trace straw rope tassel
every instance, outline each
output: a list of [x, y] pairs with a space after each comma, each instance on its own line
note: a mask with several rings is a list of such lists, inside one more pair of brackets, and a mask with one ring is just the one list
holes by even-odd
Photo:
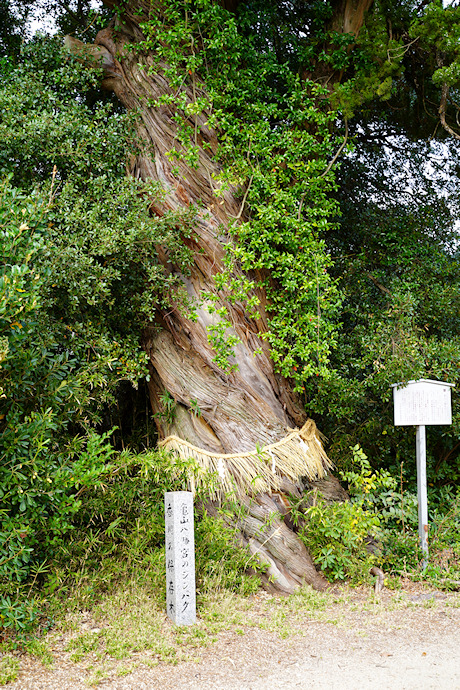
[[166, 450], [174, 453], [184, 460], [193, 459], [201, 470], [201, 475], [195, 476], [195, 483], [199, 485], [205, 474], [211, 473], [218, 476], [218, 485], [213, 492], [215, 496], [231, 492], [243, 495], [279, 489], [281, 476], [296, 481], [301, 477], [306, 476], [311, 480], [324, 477], [332, 465], [323, 448], [320, 435], [313, 420], [308, 420], [301, 429], [292, 430], [280, 441], [265, 446], [261, 449], [242, 453], [228, 454], [211, 453], [173, 435], [166, 438], [158, 445]]

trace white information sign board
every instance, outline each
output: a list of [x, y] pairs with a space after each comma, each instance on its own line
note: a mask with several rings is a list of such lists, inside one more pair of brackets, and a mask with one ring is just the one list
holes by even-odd
[[420, 544], [424, 555], [422, 566], [426, 568], [428, 560], [428, 514], [426, 464], [426, 425], [446, 425], [452, 423], [451, 399], [451, 389], [455, 385], [450, 383], [424, 379], [410, 381], [406, 384], [393, 384], [394, 412], [394, 426], [416, 426], [416, 453], [417, 475], [418, 515]]
[[451, 397], [451, 389], [454, 384], [424, 379], [410, 381], [406, 384], [393, 384], [394, 412], [394, 426], [444, 425], [452, 424]]

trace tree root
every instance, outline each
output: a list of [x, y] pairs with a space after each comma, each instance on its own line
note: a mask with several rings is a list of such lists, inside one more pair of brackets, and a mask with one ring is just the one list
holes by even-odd
[[[325, 591], [330, 585], [323, 575], [318, 572], [305, 546], [297, 535], [283, 520], [279, 507], [273, 498], [267, 494], [259, 494], [254, 497], [247, 497], [240, 499], [233, 516], [229, 517], [228, 513], [223, 518], [236, 533], [241, 543], [247, 546], [260, 563], [267, 567], [262, 580], [266, 589], [290, 595], [303, 584], [308, 584], [318, 591]], [[218, 508], [211, 503], [204, 507], [210, 514], [219, 515]]]
[[380, 593], [384, 587], [384, 572], [379, 568], [375, 566], [370, 569], [370, 574], [377, 576], [377, 578], [374, 587], [374, 591], [376, 595], [380, 594]]

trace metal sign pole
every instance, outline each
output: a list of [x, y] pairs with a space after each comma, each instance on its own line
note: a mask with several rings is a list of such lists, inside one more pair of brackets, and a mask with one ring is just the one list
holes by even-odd
[[429, 552], [428, 545], [428, 519], [427, 496], [426, 461], [426, 434], [425, 425], [418, 425], [416, 428], [416, 452], [417, 474], [418, 510], [418, 520], [420, 544], [423, 554], [422, 568], [425, 569], [427, 566]]

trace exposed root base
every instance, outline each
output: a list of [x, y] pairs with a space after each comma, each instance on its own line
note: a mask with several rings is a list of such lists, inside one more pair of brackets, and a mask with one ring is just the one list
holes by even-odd
[[[283, 511], [275, 496], [259, 494], [253, 498], [245, 497], [239, 499], [241, 508], [240, 513], [233, 518], [224, 518], [231, 528], [236, 530], [241, 543], [246, 545], [259, 562], [267, 567], [262, 579], [265, 588], [269, 591], [287, 594], [291, 594], [304, 584], [310, 584], [315, 590], [324, 591], [329, 587], [328, 581], [317, 570], [305, 546], [293, 530], [288, 527], [282, 516]], [[210, 514], [218, 515], [218, 508], [212, 504], [205, 507]]]

